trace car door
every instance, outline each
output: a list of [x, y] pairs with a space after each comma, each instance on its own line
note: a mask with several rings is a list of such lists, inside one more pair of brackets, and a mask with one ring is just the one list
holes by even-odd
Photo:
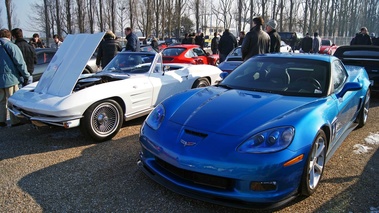
[[343, 97], [338, 97], [337, 94], [341, 91], [343, 87], [348, 81], [348, 75], [342, 63], [338, 60], [333, 60], [331, 68], [331, 74], [332, 84], [334, 91], [333, 97], [335, 100], [336, 105], [338, 109], [338, 113], [333, 123], [334, 135], [337, 138], [341, 137], [345, 131], [349, 128], [353, 118], [354, 118], [356, 112], [356, 108], [359, 100], [355, 98], [357, 91], [348, 91]]
[[151, 101], [152, 106], [155, 106], [166, 98], [178, 92], [183, 91], [187, 88], [184, 83], [184, 82], [188, 81], [188, 74], [177, 68], [183, 67], [178, 64], [176, 68], [175, 65], [162, 65], [162, 57], [158, 56], [157, 62], [154, 67], [152, 72], [150, 73], [149, 80], [151, 83], [153, 88], [152, 99], [152, 103]]

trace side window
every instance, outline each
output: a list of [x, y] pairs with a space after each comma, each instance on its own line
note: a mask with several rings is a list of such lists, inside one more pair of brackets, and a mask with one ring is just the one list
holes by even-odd
[[194, 48], [193, 51], [199, 56], [205, 56], [206, 55], [202, 49], [198, 48]]
[[332, 66], [332, 77], [334, 89], [335, 90], [339, 89], [343, 84], [345, 81], [347, 77], [347, 75], [346, 71], [343, 66], [339, 60], [334, 60]]
[[195, 57], [198, 55], [192, 50], [190, 50], [184, 55], [189, 58]]

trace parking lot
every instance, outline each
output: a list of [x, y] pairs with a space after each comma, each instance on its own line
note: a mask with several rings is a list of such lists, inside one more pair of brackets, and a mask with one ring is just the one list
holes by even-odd
[[[97, 144], [87, 140], [83, 137], [78, 129], [45, 128], [35, 129], [29, 124], [12, 128], [0, 128], [0, 212], [252, 212], [248, 210], [242, 210], [215, 205], [182, 196], [168, 190], [146, 177], [138, 168], [136, 164], [138, 157], [139, 148], [138, 133], [144, 117], [132, 121], [126, 122], [121, 130], [113, 140]], [[275, 212], [368, 212], [375, 213], [379, 212], [379, 142], [379, 99], [372, 99], [368, 123], [364, 128], [353, 131], [328, 163], [320, 186], [314, 195], [306, 199], [299, 198]]]

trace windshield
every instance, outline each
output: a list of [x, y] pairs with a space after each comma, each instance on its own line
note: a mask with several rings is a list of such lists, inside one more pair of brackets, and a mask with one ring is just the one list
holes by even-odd
[[154, 61], [155, 54], [141, 53], [124, 52], [117, 54], [105, 68], [100, 73], [115, 72], [124, 73], [128, 74], [133, 73], [144, 73], [149, 71], [153, 61]]
[[285, 95], [320, 97], [326, 94], [328, 82], [329, 64], [328, 62], [304, 59], [267, 57], [254, 57], [242, 64], [238, 67], [220, 83], [220, 85], [229, 88], [274, 93]]

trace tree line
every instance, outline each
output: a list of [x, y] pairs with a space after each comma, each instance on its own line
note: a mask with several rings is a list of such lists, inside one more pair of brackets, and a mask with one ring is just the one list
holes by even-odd
[[[63, 35], [78, 33], [91, 33], [102, 31], [111, 30], [119, 35], [123, 33], [123, 28], [129, 26], [136, 30], [140, 30], [144, 36], [154, 35], [161, 38], [182, 36], [186, 32], [197, 32], [209, 29], [214, 32], [221, 32], [225, 29], [233, 27], [240, 31], [251, 25], [252, 17], [262, 16], [265, 20], [274, 19], [278, 21], [278, 31], [285, 31], [307, 33], [317, 32], [321, 35], [331, 37], [352, 37], [362, 26], [366, 26], [370, 32], [377, 32], [379, 20], [379, 0], [253, 0], [221, 0], [215, 1], [195, 0], [73, 0], [40, 0], [30, 5], [32, 12], [29, 16], [29, 25], [39, 32], [45, 32], [47, 38], [51, 38], [53, 34]], [[17, 8], [12, 7], [12, 0], [5, 0], [7, 23], [9, 29], [16, 27], [12, 22], [17, 16]]]

